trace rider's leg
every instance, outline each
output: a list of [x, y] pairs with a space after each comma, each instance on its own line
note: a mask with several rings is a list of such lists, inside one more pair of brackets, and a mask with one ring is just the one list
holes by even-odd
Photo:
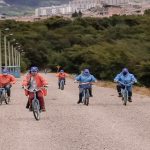
[[58, 79], [58, 87], [60, 90], [60, 81], [62, 80]]
[[5, 88], [7, 92], [7, 96], [10, 97], [11, 92], [10, 88], [13, 86], [10, 85], [6, 85]]
[[45, 108], [45, 106], [43, 94], [41, 91], [38, 91], [37, 95], [39, 100], [41, 109], [42, 111], [46, 111]]
[[77, 103], [78, 103], [78, 104], [82, 102], [82, 96], [83, 88], [80, 88], [79, 86], [79, 99]]
[[129, 102], [132, 102], [132, 97], [131, 99], [132, 95], [132, 87], [128, 87], [128, 96]]
[[117, 88], [118, 96], [121, 97], [121, 85], [118, 84], [116, 87]]
[[92, 88], [90, 88], [89, 91], [90, 97], [93, 97], [92, 92]]
[[34, 98], [34, 93], [33, 92], [29, 92], [29, 96], [27, 104], [28, 104], [29, 101], [29, 107], [31, 111], [32, 109], [32, 101]]
[[26, 105], [27, 110], [28, 109], [30, 105], [29, 100], [29, 98]]

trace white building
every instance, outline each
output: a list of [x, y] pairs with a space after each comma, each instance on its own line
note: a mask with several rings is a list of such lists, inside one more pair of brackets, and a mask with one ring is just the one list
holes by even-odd
[[35, 15], [36, 17], [43, 16], [47, 16], [64, 15], [70, 15], [76, 11], [81, 11], [83, 12], [89, 9], [97, 7], [97, 6], [101, 8], [104, 6], [102, 5], [119, 6], [120, 6], [124, 8], [127, 8], [134, 9], [130, 6], [133, 6], [134, 7], [139, 5], [140, 6], [144, 4], [144, 2], [148, 3], [149, 0], [148, 1], [146, 0], [73, 0], [68, 3], [70, 4], [60, 5], [58, 6], [44, 7], [37, 8], [35, 11]]
[[55, 6], [47, 7], [41, 7], [36, 9], [35, 11], [35, 15], [36, 17], [43, 16], [49, 16], [60, 15], [64, 15], [71, 14], [73, 9], [72, 8], [71, 6], [66, 4], [66, 5]]
[[37, 8], [35, 11], [35, 15], [36, 17], [41, 16], [45, 16], [60, 15], [68, 15], [74, 13], [76, 11], [80, 11], [78, 10], [83, 11], [89, 9], [93, 7], [96, 7], [97, 5], [101, 5], [101, 0], [72, 0], [74, 1], [70, 1], [69, 4], [62, 5], [58, 6], [44, 7]]
[[73, 13], [76, 9], [78, 11], [79, 10], [83, 11], [97, 6], [100, 5], [101, 5], [101, 0], [72, 0], [74, 1], [70, 1], [69, 4], [72, 8], [72, 11]]

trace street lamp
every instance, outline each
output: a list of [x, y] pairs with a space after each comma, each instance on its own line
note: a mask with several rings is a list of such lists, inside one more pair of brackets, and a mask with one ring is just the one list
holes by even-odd
[[[8, 66], [7, 61], [7, 38], [8, 36], [12, 36], [13, 34], [12, 33], [8, 35], [4, 35], [4, 48], [5, 62], [5, 68]], [[9, 52], [8, 52], [8, 54], [11, 54]], [[10, 59], [10, 55], [9, 55], [9, 59]], [[9, 50], [10, 50], [10, 49], [9, 48]]]

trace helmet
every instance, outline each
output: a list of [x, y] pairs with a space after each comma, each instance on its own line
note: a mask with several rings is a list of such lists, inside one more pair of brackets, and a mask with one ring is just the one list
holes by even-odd
[[127, 68], [123, 68], [122, 72], [124, 76], [128, 74], [129, 73]]
[[90, 74], [89, 69], [84, 69], [83, 74], [85, 75], [89, 75]]
[[36, 66], [30, 68], [30, 72], [38, 72], [38, 67], [34, 67]]
[[64, 71], [65, 70], [60, 70], [60, 73], [63, 73]]
[[10, 72], [6, 69], [3, 69], [2, 72], [3, 75], [6, 75]]

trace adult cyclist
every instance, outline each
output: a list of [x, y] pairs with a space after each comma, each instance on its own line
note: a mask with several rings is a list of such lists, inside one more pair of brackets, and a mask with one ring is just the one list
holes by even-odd
[[11, 93], [11, 89], [13, 83], [14, 85], [16, 82], [16, 80], [14, 76], [8, 73], [10, 72], [6, 69], [3, 69], [2, 72], [2, 74], [0, 74], [0, 86], [1, 88], [5, 88], [6, 92], [7, 90], [7, 95], [10, 100]]
[[[132, 102], [132, 97], [131, 99], [132, 95], [132, 85], [137, 82], [137, 80], [133, 74], [129, 73], [128, 69], [127, 68], [123, 68], [121, 73], [117, 74], [118, 75], [114, 78], [114, 82], [117, 82], [118, 83], [116, 87], [117, 88], [118, 96], [121, 97], [122, 96], [121, 93], [121, 89], [124, 89], [124, 85], [123, 84], [130, 84], [129, 85], [127, 88], [129, 96], [129, 102]], [[124, 83], [122, 84], [120, 83]]]
[[95, 82], [96, 82], [96, 78], [92, 75], [90, 73], [89, 69], [84, 69], [84, 71], [79, 75], [75, 78], [75, 82], [78, 81], [79, 83], [79, 99], [77, 103], [78, 103], [78, 104], [82, 102], [82, 93], [84, 88], [82, 87], [85, 86], [81, 83], [89, 83], [89, 91], [90, 96], [92, 96], [92, 85], [90, 83]]
[[64, 84], [66, 84], [66, 77], [70, 76], [65, 72], [63, 71], [65, 70], [60, 70], [60, 72], [55, 75], [58, 77], [58, 89], [60, 89], [60, 81], [63, 80], [64, 80]]
[[[25, 87], [31, 91], [34, 89], [38, 89], [45, 86], [45, 88], [48, 84], [46, 80], [38, 73], [38, 67], [31, 67], [29, 72], [25, 77], [23, 81], [22, 86]], [[47, 90], [45, 89], [41, 89], [41, 90], [37, 92], [38, 100], [39, 98], [40, 106], [42, 111], [46, 111], [45, 109], [44, 96], [48, 95], [47, 94]], [[30, 108], [31, 111], [32, 109], [32, 101], [34, 97], [34, 93], [32, 92], [28, 92], [30, 91], [25, 90], [25, 95], [28, 96], [29, 96], [28, 101], [26, 107], [26, 108]]]

